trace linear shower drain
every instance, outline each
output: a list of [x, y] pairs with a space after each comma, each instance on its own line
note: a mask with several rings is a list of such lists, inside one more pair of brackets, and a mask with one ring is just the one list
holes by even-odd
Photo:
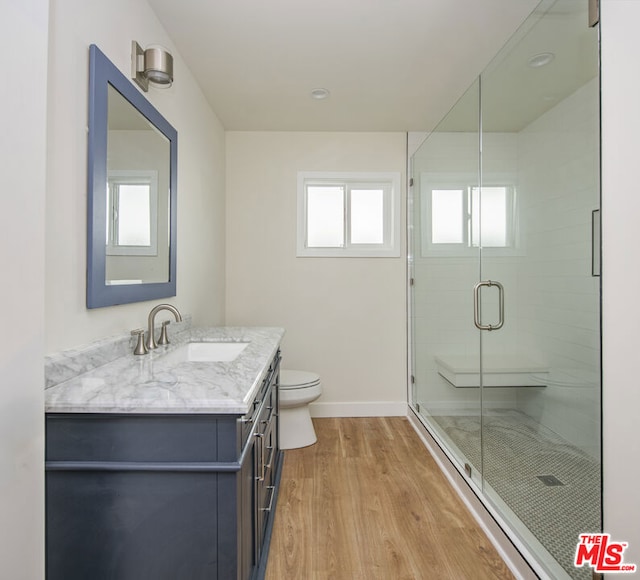
[[549, 486], [563, 486], [566, 485], [557, 478], [553, 475], [539, 475], [535, 477], [537, 477], [544, 485]]

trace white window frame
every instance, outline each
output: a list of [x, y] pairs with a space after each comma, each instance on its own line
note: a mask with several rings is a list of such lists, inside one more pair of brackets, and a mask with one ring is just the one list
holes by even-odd
[[148, 185], [150, 193], [150, 245], [144, 246], [133, 246], [116, 244], [114, 230], [117, 226], [116, 222], [117, 218], [113, 207], [107, 207], [107, 233], [106, 254], [116, 256], [157, 256], [158, 252], [157, 246], [158, 202], [158, 172], [154, 170], [109, 170], [107, 178], [107, 204], [115, 202], [112, 191], [122, 185]]
[[[507, 221], [507, 245], [502, 247], [473, 245], [473, 223], [469, 197], [472, 188], [478, 188], [477, 175], [451, 174], [453, 175], [422, 173], [420, 177], [420, 196], [421, 256], [426, 257], [439, 256], [462, 257], [477, 257], [478, 248], [482, 247], [483, 254], [499, 257], [521, 255], [520, 236], [517, 189], [515, 185], [515, 177], [510, 174], [497, 174], [486, 176], [482, 187], [505, 187], [509, 193], [507, 203], [510, 217]], [[435, 190], [461, 190], [463, 194], [463, 213], [460, 218], [463, 222], [463, 241], [459, 243], [447, 243], [433, 244], [431, 238], [432, 209], [431, 204], [432, 197], [431, 192]]]
[[[400, 257], [401, 247], [400, 223], [401, 209], [401, 197], [400, 193], [401, 177], [399, 172], [298, 172], [297, 181], [297, 257]], [[307, 190], [308, 186], [343, 186], [345, 190], [343, 219], [344, 245], [340, 247], [307, 247]], [[384, 240], [381, 244], [353, 244], [350, 239], [350, 189], [383, 189]]]

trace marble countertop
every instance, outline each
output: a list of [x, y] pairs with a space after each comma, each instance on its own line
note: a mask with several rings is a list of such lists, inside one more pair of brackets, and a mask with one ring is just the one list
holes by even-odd
[[[284, 329], [265, 327], [195, 327], [170, 336], [171, 344], [161, 347], [147, 355], [135, 356], [130, 352], [102, 365], [45, 389], [45, 411], [50, 413], [214, 413], [243, 414], [247, 412], [284, 334]], [[249, 342], [247, 346], [232, 362], [174, 362], [172, 356], [165, 356], [189, 342]]]

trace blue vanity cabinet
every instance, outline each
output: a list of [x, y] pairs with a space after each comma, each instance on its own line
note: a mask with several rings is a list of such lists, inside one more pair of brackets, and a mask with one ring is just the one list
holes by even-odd
[[278, 444], [278, 389], [279, 355], [274, 357], [250, 411], [245, 416], [220, 414], [117, 414], [51, 413], [46, 416], [46, 567], [48, 580], [256, 580], [264, 576], [282, 457]]

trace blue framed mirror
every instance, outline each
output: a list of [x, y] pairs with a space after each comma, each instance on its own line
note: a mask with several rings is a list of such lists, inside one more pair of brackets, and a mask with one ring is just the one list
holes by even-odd
[[177, 132], [120, 71], [95, 45], [90, 46], [88, 168], [87, 303], [88, 309], [169, 297], [176, 295], [177, 157]]

